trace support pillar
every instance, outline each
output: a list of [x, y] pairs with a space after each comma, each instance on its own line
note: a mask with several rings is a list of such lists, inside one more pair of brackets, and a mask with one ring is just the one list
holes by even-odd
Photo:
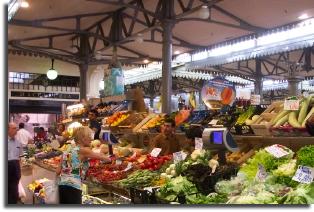
[[288, 80], [288, 92], [289, 96], [297, 96], [301, 94], [301, 90], [298, 87], [299, 83], [303, 80], [301, 79], [303, 78], [299, 77], [293, 76], [295, 77], [289, 77]]
[[172, 75], [171, 71], [172, 53], [172, 30], [174, 26], [174, 19], [173, 21], [174, 13], [174, 0], [163, 0], [162, 3], [162, 18], [163, 16], [162, 23], [163, 34], [162, 57], [162, 93], [161, 91], [162, 99], [162, 112], [168, 114], [172, 113], [171, 112], [171, 106], [172, 84]]
[[254, 92], [256, 95], [260, 95], [261, 99], [261, 103], [263, 100], [263, 84], [261, 66], [261, 61], [260, 59], [256, 59], [255, 61], [256, 65], [256, 76], [254, 86], [255, 86], [254, 88]]
[[80, 66], [79, 64], [80, 74], [80, 100], [84, 99], [87, 100], [86, 98], [87, 96], [86, 97], [87, 85], [87, 77], [88, 65], [86, 64], [81, 64]]
[[154, 97], [152, 95], [150, 98], [150, 107], [153, 108], [154, 106]]

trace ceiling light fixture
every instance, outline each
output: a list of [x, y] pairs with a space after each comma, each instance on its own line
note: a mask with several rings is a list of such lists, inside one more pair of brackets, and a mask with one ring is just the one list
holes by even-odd
[[21, 7], [24, 8], [28, 8], [29, 7], [29, 3], [26, 1], [22, 1], [20, 4]]
[[210, 15], [210, 12], [208, 6], [205, 5], [204, 4], [198, 12], [198, 14], [199, 18], [204, 19], [208, 19]]
[[182, 53], [178, 50], [177, 50], [173, 53], [175, 54], [177, 54], [175, 55]]
[[143, 35], [140, 33], [136, 35], [138, 36], [135, 38], [135, 41], [138, 43], [143, 43], [144, 39], [143, 40]]
[[149, 60], [148, 59], [144, 59], [143, 61], [145, 64], [149, 63]]
[[47, 75], [48, 79], [53, 80], [57, 78], [58, 74], [58, 72], [54, 69], [53, 64], [54, 66], [54, 59], [50, 60], [52, 61], [52, 65], [50, 69], [47, 71]]
[[303, 20], [309, 18], [309, 16], [305, 13], [301, 15], [298, 17], [298, 19]]

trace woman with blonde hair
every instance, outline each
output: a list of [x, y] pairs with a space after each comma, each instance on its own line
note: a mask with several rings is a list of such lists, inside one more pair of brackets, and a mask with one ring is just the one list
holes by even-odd
[[60, 204], [81, 204], [82, 198], [82, 191], [81, 187], [82, 185], [82, 181], [85, 177], [85, 174], [88, 168], [88, 159], [98, 159], [102, 160], [106, 162], [111, 162], [110, 158], [109, 158], [102, 153], [96, 153], [91, 150], [90, 145], [91, 140], [93, 140], [93, 132], [90, 128], [86, 126], [82, 126], [75, 129], [73, 133], [75, 145], [68, 145], [66, 150], [63, 153], [61, 161], [59, 166], [57, 170], [57, 174], [60, 175], [59, 188], [59, 196]]

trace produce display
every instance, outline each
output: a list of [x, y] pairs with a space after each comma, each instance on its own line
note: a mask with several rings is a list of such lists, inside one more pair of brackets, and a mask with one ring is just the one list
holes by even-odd
[[44, 183], [49, 181], [48, 179], [44, 178], [42, 178], [44, 179], [36, 180], [30, 184], [28, 185], [28, 189], [32, 192], [33, 192], [34, 195], [40, 197], [38, 198], [44, 199], [45, 197], [45, 188]]
[[128, 176], [127, 178], [119, 181], [119, 183], [122, 187], [129, 188], [143, 188], [151, 186], [153, 181], [154, 181], [159, 178], [159, 176], [157, 172], [153, 172], [149, 170], [138, 170], [129, 175]]
[[106, 122], [105, 120], [106, 124], [107, 124], [111, 126], [117, 126], [124, 120], [129, 116], [129, 113], [128, 113], [124, 111], [121, 111], [114, 113], [112, 116], [105, 118]]
[[[134, 113], [132, 114], [131, 114], [117, 125], [130, 128], [136, 127], [135, 126], [138, 124], [148, 115], [145, 113]], [[113, 124], [112, 126], [114, 126]]]
[[158, 115], [149, 120], [148, 122], [141, 127], [141, 130], [148, 130], [152, 128], [154, 128], [161, 125], [163, 123], [163, 119], [164, 115], [163, 114], [159, 114], [161, 115]]
[[168, 155], [162, 156], [154, 157], [149, 154], [148, 154], [145, 161], [144, 162], [140, 164], [140, 168], [143, 169], [149, 169], [150, 171], [154, 171], [158, 170], [166, 163], [172, 159], [172, 155]]
[[104, 117], [109, 116], [115, 113], [116, 112], [127, 109], [127, 104], [125, 103], [120, 103], [112, 102], [112, 103], [105, 104], [107, 103], [101, 103], [97, 105], [95, 109], [96, 109], [99, 115], [100, 116]]
[[46, 164], [50, 166], [54, 169], [56, 169], [59, 165], [61, 160], [61, 156], [56, 156], [58, 157], [54, 157], [49, 159], [45, 159], [44, 158], [43, 163]]

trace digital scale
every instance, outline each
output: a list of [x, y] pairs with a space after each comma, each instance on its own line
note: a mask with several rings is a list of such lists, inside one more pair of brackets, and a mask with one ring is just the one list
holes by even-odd
[[226, 150], [233, 152], [235, 152], [239, 150], [237, 143], [234, 141], [233, 137], [227, 128], [221, 127], [223, 128], [205, 128], [202, 135], [203, 147], [203, 148], [213, 150], [217, 150], [219, 159], [218, 160], [221, 165], [226, 164], [226, 160], [225, 153]]
[[99, 135], [99, 138], [104, 142], [108, 144], [109, 151], [109, 155], [113, 155], [113, 150], [112, 146], [113, 144], [117, 144], [118, 143], [118, 139], [112, 134], [110, 130], [105, 130], [102, 126], [101, 131]]

